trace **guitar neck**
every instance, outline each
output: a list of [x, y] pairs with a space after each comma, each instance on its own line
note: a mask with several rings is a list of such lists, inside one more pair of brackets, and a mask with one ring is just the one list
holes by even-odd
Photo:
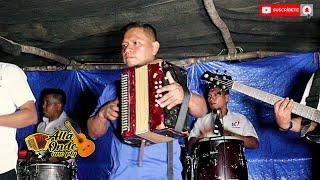
[[[238, 91], [249, 96], [262, 101], [269, 104], [274, 105], [274, 103], [284, 98], [256, 89], [236, 82], [234, 82], [232, 88], [233, 89]], [[293, 108], [292, 113], [316, 122], [320, 124], [320, 111], [316, 109], [300, 104], [296, 102], [293, 102]]]
[[67, 122], [66, 120], [65, 125], [69, 130], [71, 130], [72, 133], [79, 139], [77, 131], [76, 131], [68, 120]]

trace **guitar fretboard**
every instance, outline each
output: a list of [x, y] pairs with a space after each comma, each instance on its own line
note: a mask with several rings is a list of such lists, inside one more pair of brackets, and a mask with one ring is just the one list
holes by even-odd
[[[274, 105], [274, 103], [284, 98], [256, 89], [236, 82], [234, 82], [232, 88], [240, 92], [249, 96], [257, 99], [272, 105]], [[319, 123], [320, 123], [320, 111], [316, 109], [294, 102], [293, 105], [294, 106], [292, 112], [292, 113], [296, 114], [300, 116], [316, 122]]]
[[77, 138], [79, 139], [77, 131], [75, 130], [69, 121], [65, 121], [65, 125], [70, 131], [71, 129], [71, 131], [76, 137]]

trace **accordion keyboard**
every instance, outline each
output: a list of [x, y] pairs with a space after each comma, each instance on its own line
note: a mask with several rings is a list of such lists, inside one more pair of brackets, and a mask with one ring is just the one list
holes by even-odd
[[129, 89], [130, 91], [129, 82], [129, 75], [127, 74], [122, 74], [121, 77], [121, 110], [122, 108], [121, 115], [121, 130], [122, 134], [124, 131], [129, 131], [130, 129], [129, 105]]

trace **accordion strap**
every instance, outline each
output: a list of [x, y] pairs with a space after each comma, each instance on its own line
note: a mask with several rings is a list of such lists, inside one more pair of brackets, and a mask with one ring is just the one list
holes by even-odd
[[[182, 86], [184, 93], [184, 97], [183, 101], [181, 105], [176, 124], [174, 130], [178, 132], [181, 132], [184, 126], [186, 120], [186, 116], [188, 111], [188, 107], [190, 98], [190, 94], [189, 90], [187, 86], [187, 79], [182, 78], [184, 77], [183, 72], [174, 66], [167, 62], [164, 62], [168, 64], [169, 69], [170, 73], [174, 73], [176, 78], [177, 78], [178, 83]], [[167, 174], [168, 180], [173, 180], [174, 175], [173, 170], [173, 141], [169, 141], [168, 143], [167, 141]]]
[[142, 139], [141, 144], [139, 149], [139, 153], [138, 166], [141, 167], [143, 166], [144, 150], [144, 149], [146, 141], [145, 139]]
[[176, 125], [175, 126], [175, 131], [180, 132], [181, 132], [184, 126], [184, 124], [185, 122], [188, 109], [189, 102], [190, 98], [190, 93], [188, 89], [183, 86], [182, 85], [184, 92], [184, 99], [180, 109]]
[[167, 142], [167, 174], [168, 180], [173, 180], [173, 141], [169, 141], [171, 142]]

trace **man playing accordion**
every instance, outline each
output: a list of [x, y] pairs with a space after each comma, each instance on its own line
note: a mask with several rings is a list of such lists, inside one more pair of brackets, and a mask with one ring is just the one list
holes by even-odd
[[[145, 155], [142, 167], [138, 167], [139, 148], [132, 147], [119, 141], [114, 134], [107, 134], [112, 136], [111, 149], [112, 163], [111, 167], [109, 179], [123, 179], [132, 177], [132, 172], [135, 173], [136, 178], [147, 178], [141, 172], [147, 172], [149, 179], [166, 179], [170, 176], [174, 176], [174, 179], [182, 179], [181, 175], [182, 167], [179, 160], [180, 152], [180, 148], [176, 139], [173, 143], [173, 171], [167, 171], [167, 148], [165, 143], [160, 143], [145, 147], [144, 152]], [[156, 61], [156, 55], [158, 52], [160, 45], [157, 40], [156, 31], [151, 25], [147, 24], [131, 23], [124, 28], [122, 44], [122, 55], [124, 63], [130, 68], [135, 67], [139, 67]], [[97, 107], [93, 114], [89, 119], [87, 124], [90, 137], [95, 139], [105, 135], [108, 129], [116, 130], [114, 128], [116, 125], [115, 120], [118, 120], [120, 116], [119, 99], [115, 92], [117, 92], [114, 84], [106, 87], [99, 99]], [[157, 99], [157, 104], [162, 108], [171, 109], [178, 105], [182, 104], [184, 97], [184, 91], [182, 86], [174, 80], [171, 73], [167, 72], [165, 75], [168, 81], [168, 85], [163, 86], [157, 89], [156, 93], [162, 96]], [[188, 111], [192, 116], [201, 117], [207, 112], [207, 110], [204, 98], [193, 92], [189, 86], [190, 92], [190, 99], [187, 105]], [[159, 125], [157, 129], [165, 128], [166, 127]]]

